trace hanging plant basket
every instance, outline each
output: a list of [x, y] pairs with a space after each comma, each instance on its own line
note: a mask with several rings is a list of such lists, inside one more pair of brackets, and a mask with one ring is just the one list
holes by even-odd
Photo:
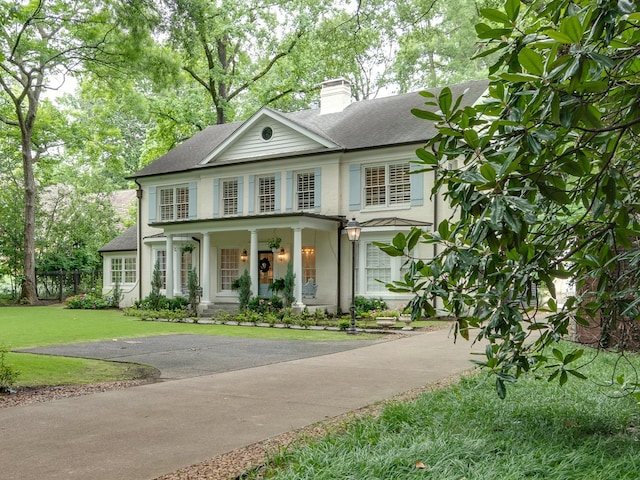
[[269, 248], [273, 251], [277, 250], [280, 247], [282, 239], [279, 237], [272, 237], [267, 240], [267, 244]]

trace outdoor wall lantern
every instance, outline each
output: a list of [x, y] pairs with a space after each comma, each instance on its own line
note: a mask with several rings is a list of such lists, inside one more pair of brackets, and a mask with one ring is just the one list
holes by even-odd
[[242, 262], [246, 262], [248, 257], [248, 254], [246, 249], [244, 249], [240, 256], [240, 258]]
[[356, 334], [356, 319], [355, 296], [355, 246], [359, 239], [361, 231], [361, 228], [358, 222], [353, 217], [347, 224], [346, 229], [347, 235], [352, 244], [352, 260], [351, 283], [351, 304], [350, 308], [351, 318], [351, 323], [350, 328], [346, 330], [348, 334]]
[[278, 255], [278, 259], [281, 261], [284, 261], [285, 259], [285, 249], [283, 248], [281, 248]]

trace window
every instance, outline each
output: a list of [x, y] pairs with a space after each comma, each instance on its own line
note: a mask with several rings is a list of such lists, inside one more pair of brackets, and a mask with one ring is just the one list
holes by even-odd
[[114, 284], [118, 283], [122, 283], [123, 258], [111, 258], [111, 283]]
[[409, 204], [411, 199], [409, 163], [401, 163], [364, 167], [364, 189], [365, 207], [378, 206], [389, 206]]
[[383, 251], [372, 243], [366, 243], [365, 273], [366, 281], [366, 292], [386, 292], [385, 283], [391, 282], [391, 257], [383, 252]]
[[133, 257], [124, 258], [124, 282], [122, 283], [128, 284], [132, 284], [136, 282], [136, 276], [137, 272], [136, 265], [136, 259]]
[[305, 283], [312, 278], [314, 283], [317, 283], [316, 268], [316, 263], [315, 248], [306, 246], [302, 248], [302, 272], [303, 282]]
[[260, 177], [258, 180], [258, 209], [259, 213], [275, 212], [275, 176], [269, 176], [267, 177]]
[[315, 174], [311, 172], [305, 172], [296, 174], [295, 197], [297, 201], [297, 210], [305, 210], [314, 209], [315, 205]]
[[111, 283], [115, 285], [117, 283], [121, 285], [124, 284], [133, 284], [136, 280], [136, 261], [135, 257], [120, 257], [111, 259]]
[[182, 251], [181, 258], [181, 288], [184, 289], [188, 288], [188, 276], [193, 267], [193, 253], [190, 251]]
[[170, 221], [188, 219], [189, 215], [189, 190], [188, 186], [175, 186], [171, 187], [161, 188], [159, 192], [160, 201], [159, 204], [161, 221]]
[[223, 215], [238, 215], [238, 179], [233, 179], [231, 180], [224, 180], [222, 183], [222, 195]]
[[220, 251], [219, 286], [220, 291], [232, 291], [232, 284], [239, 276], [239, 258], [240, 256], [239, 249], [235, 248], [222, 248]]
[[273, 130], [271, 127], [267, 126], [268, 127], [264, 127], [261, 132], [261, 136], [264, 141], [270, 141], [273, 135]]

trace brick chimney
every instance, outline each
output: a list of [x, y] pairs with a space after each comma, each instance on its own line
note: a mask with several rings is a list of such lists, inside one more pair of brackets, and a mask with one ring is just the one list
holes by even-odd
[[321, 83], [320, 108], [320, 115], [342, 112], [351, 102], [351, 85], [349, 81], [343, 78], [338, 78]]

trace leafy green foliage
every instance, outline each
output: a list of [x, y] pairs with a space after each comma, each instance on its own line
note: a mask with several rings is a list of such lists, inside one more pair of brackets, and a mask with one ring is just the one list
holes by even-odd
[[387, 303], [381, 298], [372, 297], [356, 296], [354, 299], [356, 314], [359, 316], [366, 312], [386, 310], [388, 307]]
[[90, 293], [88, 294], [80, 294], [69, 297], [65, 300], [66, 307], [70, 309], [101, 309], [110, 308], [114, 305], [111, 299], [104, 298], [100, 295], [96, 293]]
[[251, 278], [248, 270], [244, 270], [240, 277], [232, 283], [232, 289], [238, 291], [239, 302], [239, 306], [241, 310], [247, 308], [252, 295], [251, 286]]
[[[637, 101], [640, 96], [640, 5], [630, 2], [554, 0], [550, 2], [507, 0], [502, 9], [482, 9], [484, 21], [475, 28], [485, 48], [480, 55], [496, 54], [486, 100], [464, 109], [445, 87], [438, 96], [424, 93], [429, 110], [415, 110], [417, 116], [436, 123], [439, 132], [417, 154], [424, 168], [437, 176], [433, 193], [444, 195], [456, 214], [440, 221], [433, 232], [412, 231], [406, 238], [396, 239], [383, 250], [392, 255], [408, 254], [407, 243], [419, 237], [422, 243], [439, 245], [439, 254], [429, 262], [414, 258], [405, 281], [389, 286], [394, 290], [416, 294], [411, 305], [430, 314], [435, 311], [434, 298], [439, 298], [445, 309], [459, 319], [456, 333], [468, 339], [471, 333], [489, 342], [482, 365], [495, 374], [498, 395], [505, 396], [505, 385], [533, 368], [565, 383], [570, 376], [583, 377], [573, 366], [580, 350], [555, 358], [555, 364], [539, 353], [542, 348], [569, 334], [570, 323], [587, 324], [592, 316], [601, 323], [600, 345], [624, 349], [628, 344], [635, 320], [640, 316], [640, 298], [637, 294], [640, 259], [636, 238], [640, 235], [640, 164], [637, 159], [640, 112]], [[554, 279], [573, 279], [578, 292], [559, 305]], [[548, 289], [551, 299], [542, 306], [533, 285]], [[543, 311], [549, 315], [545, 318], [535, 315]]]
[[247, 305], [247, 309], [253, 312], [261, 314], [268, 313], [272, 313], [280, 311], [283, 307], [283, 302], [281, 298], [275, 295], [269, 298], [255, 297], [251, 298]]
[[188, 273], [188, 302], [190, 311], [192, 314], [197, 315], [199, 292], [200, 288], [198, 279], [196, 271], [192, 268]]
[[294, 290], [295, 284], [295, 275], [293, 272], [293, 266], [291, 262], [287, 265], [287, 271], [284, 278], [283, 292], [284, 302], [283, 302], [285, 307], [291, 307], [291, 306], [295, 300]]
[[3, 347], [0, 347], [0, 393], [10, 392], [12, 387], [15, 383], [20, 373], [15, 368], [8, 364], [6, 362], [7, 349]]
[[160, 269], [160, 265], [158, 261], [155, 262], [152, 274], [151, 283], [151, 291], [149, 295], [145, 301], [148, 302], [150, 308], [157, 311], [160, 307], [160, 302], [162, 297], [163, 297], [160, 293], [163, 283], [162, 275]]

